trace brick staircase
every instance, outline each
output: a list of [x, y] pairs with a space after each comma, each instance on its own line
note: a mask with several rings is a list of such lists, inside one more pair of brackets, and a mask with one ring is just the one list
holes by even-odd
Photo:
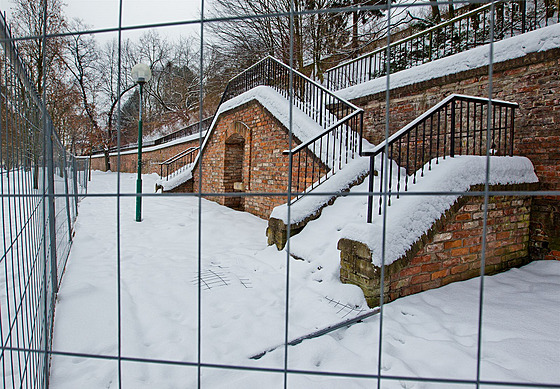
[[[221, 100], [220, 105], [258, 86], [267, 86], [273, 88], [320, 126], [323, 130], [284, 153], [293, 167], [290, 205], [293, 210], [300, 208], [299, 214], [290, 225], [291, 235], [300, 232], [309, 221], [318, 217], [325, 206], [333, 203], [340, 194], [369, 177], [369, 192], [373, 192], [375, 176], [379, 173], [381, 182], [388, 175], [387, 199], [390, 206], [393, 195], [398, 198], [401, 192], [407, 190], [409, 176], [413, 183], [423, 175], [425, 162], [430, 170], [430, 161], [462, 154], [484, 155], [489, 147], [491, 154], [504, 155], [512, 154], [514, 104], [453, 94], [377, 147], [373, 147], [363, 140], [363, 110], [331, 92], [384, 76], [388, 69], [384, 65], [389, 59], [392, 72], [409, 68], [495, 41], [536, 29], [551, 21], [547, 13], [543, 16], [534, 9], [532, 15], [526, 4], [514, 13], [513, 4], [498, 4], [488, 4], [393, 43], [388, 47], [382, 48], [329, 69], [326, 74], [325, 87], [271, 57], [265, 58], [229, 81]], [[288, 227], [285, 212], [275, 209], [270, 217], [267, 232], [269, 242], [282, 249], [288, 238]], [[494, 122], [490, 130], [484, 120], [488, 108], [493, 109]], [[501, 15], [494, 29], [490, 31], [488, 22], [497, 12]], [[322, 192], [335, 193], [327, 196], [305, 196], [318, 188]], [[374, 212], [373, 196], [369, 196], [368, 222]], [[385, 170], [383, 151], [392, 162]], [[379, 196], [379, 202], [376, 206], [381, 213], [383, 197]], [[491, 140], [486, 139], [486, 131], [492, 131]], [[198, 157], [190, 165], [190, 169], [195, 169]], [[340, 173], [346, 169], [346, 177], [340, 180]], [[305, 198], [314, 204], [302, 205]], [[393, 165], [397, 168], [398, 175], [392, 174]], [[363, 157], [370, 158], [367, 168]], [[330, 178], [339, 177], [337, 185]], [[401, 165], [405, 174], [401, 175]]]

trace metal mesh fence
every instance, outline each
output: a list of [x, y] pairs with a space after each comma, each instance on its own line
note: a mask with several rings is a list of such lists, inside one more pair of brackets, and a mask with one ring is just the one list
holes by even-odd
[[[405, 388], [421, 382], [439, 388], [519, 387], [560, 388], [560, 383], [532, 383], [507, 380], [486, 380], [480, 375], [484, 298], [484, 242], [478, 295], [477, 344], [471, 345], [476, 351], [476, 374], [470, 379], [425, 376], [421, 370], [415, 376], [397, 376], [384, 373], [383, 356], [384, 318], [383, 285], [381, 281], [380, 306], [374, 313], [379, 316], [379, 348], [371, 352], [378, 355], [377, 365], [367, 370], [350, 372], [325, 369], [309, 370], [300, 368], [290, 357], [291, 338], [289, 302], [294, 296], [290, 295], [290, 240], [285, 254], [285, 298], [283, 332], [283, 353], [279, 367], [261, 366], [253, 364], [239, 365], [205, 360], [203, 328], [211, 324], [203, 319], [204, 302], [201, 291], [209, 286], [208, 276], [217, 277], [225, 286], [231, 281], [227, 275], [202, 268], [203, 247], [202, 240], [204, 220], [201, 202], [204, 196], [274, 196], [284, 198], [288, 204], [298, 194], [292, 192], [291, 166], [289, 182], [285, 190], [273, 193], [202, 193], [199, 186], [198, 193], [162, 194], [158, 196], [197, 198], [198, 231], [190, 231], [197, 236], [196, 280], [189, 279], [198, 289], [197, 295], [185, 297], [196, 301], [197, 316], [188, 319], [197, 329], [196, 350], [190, 350], [192, 358], [141, 357], [123, 351], [123, 339], [133, 337], [130, 322], [125, 323], [122, 307], [124, 302], [120, 267], [124, 261], [122, 236], [121, 201], [134, 196], [121, 190], [121, 177], [117, 179], [116, 191], [97, 196], [115, 198], [117, 211], [114, 225], [106, 228], [116, 228], [117, 241], [114, 273], [116, 288], [113, 304], [116, 312], [116, 332], [108, 335], [117, 339], [117, 349], [106, 353], [94, 353], [52, 349], [52, 339], [55, 298], [72, 244], [74, 223], [78, 214], [78, 199], [86, 195], [88, 160], [74, 157], [65, 150], [46, 112], [45, 105], [32, 86], [18, 57], [13, 39], [3, 20], [0, 31], [3, 48], [1, 56], [0, 104], [1, 112], [0, 130], [1, 140], [0, 158], [2, 165], [1, 187], [4, 253], [0, 265], [0, 335], [2, 346], [3, 387], [48, 387], [51, 355], [74, 359], [78, 362], [92, 360], [114, 364], [112, 387], [126, 387], [124, 369], [135, 365], [161, 367], [162, 374], [178, 369], [185, 375], [194, 376], [198, 387], [212, 387], [205, 380], [207, 374], [217, 371], [244, 372], [248, 375], [281, 377], [279, 387], [296, 387], [289, 383], [291, 378], [301, 376], [330, 379], [331, 387], [349, 387], [354, 384], [382, 388], [384, 384], [398, 382]], [[292, 0], [284, 12], [269, 14], [249, 14], [232, 17], [230, 21], [258, 18], [282, 19], [291, 26], [287, 62], [294, 65], [293, 40], [294, 15], [309, 13], [357, 12], [365, 9], [389, 11], [394, 7], [430, 7], [433, 3], [399, 4], [373, 4], [307, 11], [296, 7], [296, 2]], [[207, 17], [205, 0], [201, 0], [201, 19], [123, 28], [122, 23], [122, 0], [120, 0], [119, 26], [101, 31], [70, 32], [77, 35], [90, 33], [118, 32], [119, 48], [125, 30], [163, 28], [172, 25], [197, 25], [200, 29], [201, 44], [200, 51], [204, 53], [206, 24], [220, 24], [223, 19]], [[392, 63], [384, 59], [386, 82], [386, 102], [385, 139], [389, 139], [391, 118], [389, 112], [393, 102], [390, 94]], [[487, 172], [485, 189], [479, 193], [463, 192], [457, 194], [484, 197], [484, 238], [487, 232], [487, 208], [491, 192]], [[386, 177], [377, 191], [352, 194], [367, 197], [375, 195], [386, 199], [390, 194]], [[490, 44], [489, 57], [487, 99], [492, 100], [493, 52]], [[491, 3], [488, 31], [488, 42], [493, 42], [495, 4]], [[294, 73], [290, 72], [288, 101], [294, 106]], [[212, 174], [204, 165], [206, 156], [201, 150], [199, 175]], [[557, 191], [538, 191], [523, 194], [557, 196]], [[310, 196], [339, 195], [323, 192], [319, 186]], [[492, 114], [487, 114], [487, 129], [491, 128]], [[124, 74], [118, 56], [119, 78]], [[199, 118], [202, 124], [204, 113], [201, 103]], [[392, 58], [390, 45], [384, 58]], [[203, 99], [206, 91], [201, 87], [199, 98]], [[384, 215], [388, 201], [382, 201]], [[389, 166], [385, 150], [385, 170]], [[200, 68], [205, 65], [201, 53]], [[415, 197], [433, 193], [415, 193]], [[486, 147], [489, 159], [491, 147]], [[290, 109], [290, 128], [293, 119]], [[392, 25], [389, 17], [388, 32]], [[392, 41], [388, 33], [387, 44]], [[290, 131], [290, 147], [293, 141]]]
[[0, 35], [2, 47], [0, 54], [0, 146], [0, 179], [3, 253], [0, 262], [0, 339], [2, 346], [0, 361], [3, 377], [3, 387], [23, 388], [48, 387], [51, 342], [56, 292], [59, 285], [72, 242], [73, 226], [78, 213], [77, 202], [80, 195], [84, 195], [87, 187], [87, 160], [78, 160], [66, 151], [53, 127], [42, 99], [31, 83], [3, 15], [0, 19]]

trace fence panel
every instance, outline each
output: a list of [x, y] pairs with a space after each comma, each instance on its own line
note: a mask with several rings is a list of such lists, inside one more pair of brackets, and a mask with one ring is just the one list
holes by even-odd
[[53, 327], [55, 295], [70, 251], [73, 224], [77, 215], [77, 194], [84, 194], [87, 189], [87, 161], [78, 163], [73, 156], [68, 154], [53, 128], [45, 106], [32, 84], [19, 55], [3, 16], [0, 19], [0, 146], [0, 212], [2, 216], [2, 243], [3, 253], [0, 259], [0, 339], [2, 346], [0, 357], [0, 367], [3, 373], [2, 387], [38, 388], [48, 386], [51, 343]]

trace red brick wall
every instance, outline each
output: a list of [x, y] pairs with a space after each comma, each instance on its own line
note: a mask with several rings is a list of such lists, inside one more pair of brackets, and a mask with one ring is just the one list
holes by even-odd
[[[259, 103], [254, 100], [221, 114], [217, 121], [216, 126], [193, 173], [194, 178], [193, 189], [198, 192], [199, 185], [200, 167], [202, 167], [202, 192], [213, 193], [231, 192], [232, 186], [227, 176], [232, 173], [226, 168], [226, 140], [239, 136], [244, 139], [243, 171], [242, 178], [245, 193], [286, 193], [288, 184], [289, 158], [282, 152], [289, 148], [288, 130], [277, 120]], [[268, 218], [273, 208], [288, 201], [285, 195], [253, 196], [244, 196], [243, 209], [262, 218]], [[208, 199], [213, 200], [225, 205], [232, 200], [226, 200], [226, 196], [209, 196]], [[307, 151], [309, 161], [316, 159], [311, 153]], [[298, 139], [294, 139], [293, 148], [299, 143]], [[294, 175], [298, 173], [294, 169]], [[321, 166], [324, 173], [325, 168]]]
[[[542, 190], [560, 190], [560, 96], [560, 48], [544, 52], [534, 53], [521, 58], [511, 60], [494, 65], [493, 82], [493, 98], [517, 102], [519, 106], [515, 118], [514, 154], [526, 156], [533, 162]], [[390, 133], [395, 132], [450, 94], [455, 93], [484, 97], [488, 96], [488, 67], [483, 67], [391, 90], [390, 109]], [[560, 219], [560, 202], [558, 198], [535, 197], [532, 218], [531, 254], [534, 259], [555, 258], [560, 260], [560, 223], [550, 222]], [[352, 101], [365, 110], [364, 118], [365, 134], [370, 141], [376, 144], [383, 140], [385, 128], [385, 92]]]
[[[142, 159], [143, 161], [142, 172], [146, 174], [153, 173], [160, 174], [160, 168], [159, 163], [164, 161], [181, 152], [191, 147], [195, 147], [199, 145], [199, 140], [197, 139], [152, 151], [147, 151], [143, 150]], [[124, 154], [121, 154], [121, 172], [133, 173], [137, 173], [137, 153]], [[105, 171], [105, 159], [103, 155], [97, 155], [92, 157], [91, 164], [93, 170], [98, 170]], [[117, 171], [117, 156], [115, 155], [110, 156], [110, 164], [113, 171]]]
[[[484, 197], [462, 197], [402, 258], [385, 267], [385, 301], [391, 301], [400, 297], [439, 287], [452, 282], [469, 279], [480, 275], [482, 253], [483, 209]], [[488, 214], [485, 262], [485, 274], [493, 274], [529, 262], [529, 232], [531, 201], [530, 196], [491, 196], [488, 206]], [[371, 265], [371, 255], [365, 245], [348, 240], [338, 244], [341, 251], [341, 267], [340, 276], [342, 282], [356, 284], [362, 288], [370, 306], [378, 305], [380, 293], [380, 268]]]
[[[410, 261], [408, 266], [390, 275], [389, 286], [389, 299], [393, 300], [399, 297], [442, 286], [452, 282], [468, 279], [480, 275], [483, 221], [483, 197], [473, 197], [468, 200], [444, 227], [442, 231], [436, 234]], [[526, 262], [528, 257], [529, 225], [531, 199], [527, 197], [513, 197], [497, 196], [492, 198], [488, 206], [488, 222], [486, 243], [485, 274], [493, 274]]]

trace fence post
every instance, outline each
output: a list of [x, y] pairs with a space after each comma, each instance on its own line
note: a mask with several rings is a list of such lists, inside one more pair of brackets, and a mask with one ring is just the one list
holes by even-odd
[[75, 199], [74, 203], [75, 207], [75, 216], [79, 215], [78, 214], [78, 180], [77, 165], [77, 161], [75, 157], [72, 157], [73, 173], [73, 179]]
[[64, 171], [65, 193], [65, 199], [67, 219], [68, 228], [69, 242], [73, 241], [72, 240], [72, 225], [71, 220], [70, 203], [69, 199], [70, 193], [69, 194], [68, 171], [67, 160], [66, 156], [66, 152], [63, 148], [63, 165], [62, 167]]
[[455, 151], [455, 109], [456, 103], [454, 97], [451, 102], [451, 122], [450, 129], [451, 133], [450, 136], [450, 157], [454, 157]]
[[[47, 177], [48, 183], [47, 188], [48, 198], [49, 226], [50, 246], [51, 268], [52, 287], [53, 289], [52, 304], [54, 304], [54, 296], [57, 292], [58, 288], [57, 271], [57, 255], [56, 244], [55, 199], [54, 178], [55, 174], [54, 169], [53, 140], [52, 138], [53, 134], [52, 123], [48, 119], [44, 121], [45, 125], [44, 131], [46, 132], [46, 151], [47, 173]], [[47, 115], [45, 107], [43, 115]]]

